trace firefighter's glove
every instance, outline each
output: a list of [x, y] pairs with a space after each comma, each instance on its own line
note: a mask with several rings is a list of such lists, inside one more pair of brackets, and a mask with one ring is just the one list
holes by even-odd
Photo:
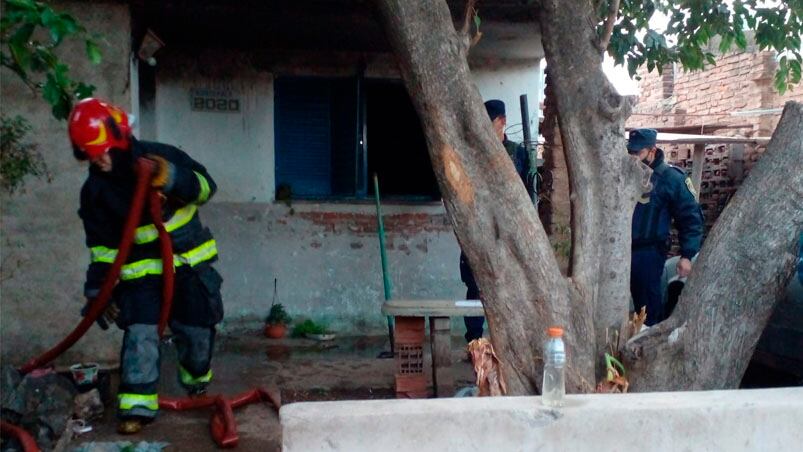
[[[110, 325], [115, 323], [120, 313], [119, 307], [114, 302], [110, 302], [104, 311], [96, 320], [96, 322], [101, 329], [108, 330]], [[81, 315], [85, 316], [88, 314], [91, 303], [95, 300], [91, 299], [88, 299], [84, 307], [81, 311]]]
[[169, 191], [173, 184], [175, 177], [175, 169], [174, 165], [164, 158], [154, 154], [147, 154], [145, 157], [156, 164], [151, 182], [152, 187], [165, 191]]

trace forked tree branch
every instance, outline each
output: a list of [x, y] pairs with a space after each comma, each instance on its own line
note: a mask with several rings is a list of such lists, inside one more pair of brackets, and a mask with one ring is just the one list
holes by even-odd
[[605, 52], [610, 42], [610, 39], [612, 35], [613, 29], [618, 13], [620, 0], [611, 0], [609, 6], [608, 15], [605, 22], [604, 34], [600, 38], [598, 45], [599, 51]]

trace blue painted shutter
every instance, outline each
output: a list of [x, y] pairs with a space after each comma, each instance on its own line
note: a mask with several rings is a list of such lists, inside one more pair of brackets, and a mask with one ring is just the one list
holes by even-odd
[[280, 78], [275, 81], [276, 186], [289, 185], [294, 197], [317, 197], [328, 196], [332, 194], [331, 108], [330, 84], [325, 80], [286, 78]]

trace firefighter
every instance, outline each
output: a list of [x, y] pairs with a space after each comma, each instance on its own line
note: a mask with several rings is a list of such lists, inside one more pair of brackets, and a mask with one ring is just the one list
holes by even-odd
[[[202, 225], [197, 209], [214, 195], [217, 187], [206, 169], [180, 149], [164, 144], [137, 140], [132, 134], [128, 116], [122, 109], [91, 97], [76, 104], [68, 120], [69, 135], [76, 159], [89, 161], [88, 176], [81, 190], [79, 215], [83, 222], [91, 258], [86, 277], [84, 291], [88, 301], [96, 297], [107, 272], [115, 258], [135, 186], [134, 161], [144, 157], [155, 162], [155, 171], [151, 184], [160, 190], [165, 200], [163, 218], [173, 244], [175, 275], [174, 301], [169, 325], [177, 348], [179, 381], [191, 396], [203, 394], [212, 377], [211, 362], [216, 326], [222, 319], [221, 277], [211, 265], [217, 258], [216, 243], [209, 229]], [[119, 433], [138, 433], [144, 424], [154, 419], [158, 411], [157, 389], [160, 369], [159, 338], [157, 328], [161, 303], [162, 269], [157, 231], [146, 211], [136, 232], [130, 255], [124, 264], [109, 307], [98, 323], [105, 329], [112, 320], [124, 331], [121, 355], [121, 379], [118, 395]]]

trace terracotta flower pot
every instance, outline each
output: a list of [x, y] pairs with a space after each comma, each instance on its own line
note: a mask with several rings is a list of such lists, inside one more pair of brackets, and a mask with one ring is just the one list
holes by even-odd
[[287, 331], [287, 326], [283, 324], [266, 324], [264, 330], [265, 336], [269, 338], [278, 339], [282, 338], [286, 335]]

